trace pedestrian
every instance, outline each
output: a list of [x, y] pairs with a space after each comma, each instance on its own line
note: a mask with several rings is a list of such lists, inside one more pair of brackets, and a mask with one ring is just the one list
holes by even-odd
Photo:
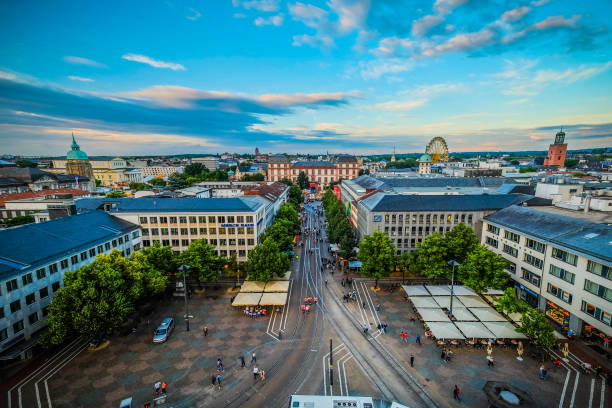
[[369, 328], [368, 327], [364, 327], [363, 331], [365, 335], [366, 334], [367, 335]]
[[378, 324], [377, 326], [377, 330], [381, 331], [381, 326], [382, 328], [381, 324]]
[[256, 363], [256, 352], [254, 352], [252, 353], [251, 366], [254, 363]]
[[255, 366], [253, 370], [254, 380], [258, 380], [257, 379], [259, 373], [259, 369], [256, 367]]
[[455, 385], [453, 392], [454, 399], [458, 400], [460, 403], [460, 396], [459, 398], [460, 392], [459, 386]]
[[421, 345], [421, 339], [420, 335], [417, 335], [416, 338], [416, 343], [420, 345]]
[[260, 377], [262, 381], [262, 383], [265, 383], [265, 372], [262, 368], [262, 370], [260, 370]]
[[377, 312], [380, 312], [380, 308], [381, 308], [380, 304], [377, 304], [376, 309]]
[[546, 373], [547, 375], [546, 369], [543, 363], [540, 367], [540, 374], [539, 378], [543, 380], [547, 379], [546, 378]]
[[208, 333], [208, 327], [206, 326], [204, 326], [203, 331], [204, 336], [206, 337]]
[[162, 382], [158, 381], [154, 384], [155, 391], [155, 395], [159, 395], [161, 387], [161, 383]]
[[221, 390], [222, 386], [222, 380], [223, 378], [221, 374], [220, 373], [217, 377], [217, 381], [218, 389]]
[[411, 367], [414, 367], [414, 354], [411, 353], [410, 358], [410, 363]]
[[488, 367], [494, 367], [494, 361], [492, 356], [488, 355], [487, 356], [487, 363]]
[[444, 361], [446, 361], [446, 349], [443, 349], [441, 353], [441, 359]]
[[241, 363], [241, 367], [243, 367], [244, 369], [245, 365], [245, 360], [243, 356], [241, 354], [240, 359]]
[[161, 386], [162, 394], [166, 395], [166, 390], [167, 386], [166, 382], [164, 381]]
[[363, 309], [365, 309], [366, 305], [365, 301], [364, 303], [363, 301], [362, 304]]
[[211, 380], [211, 381], [213, 388], [215, 387], [216, 383], [217, 377], [216, 375], [212, 375]]
[[403, 343], [404, 335], [403, 329], [400, 333], [400, 341], [402, 341]]

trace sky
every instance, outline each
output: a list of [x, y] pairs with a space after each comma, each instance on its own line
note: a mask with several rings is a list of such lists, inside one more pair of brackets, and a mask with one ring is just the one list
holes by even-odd
[[612, 3], [608, 0], [366, 0], [286, 1], [274, 0], [144, 1], [6, 1], [0, 2], [0, 126], [0, 154], [63, 155], [70, 147], [72, 131], [84, 151], [91, 155], [137, 155], [233, 152], [261, 152], [366, 154], [424, 152], [427, 142], [438, 135], [446, 139], [450, 152], [546, 150], [560, 127], [564, 128], [569, 149], [612, 146]]

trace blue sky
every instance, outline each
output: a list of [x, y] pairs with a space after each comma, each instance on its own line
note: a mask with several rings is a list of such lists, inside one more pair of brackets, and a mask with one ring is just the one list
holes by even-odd
[[544, 150], [553, 139], [556, 127], [564, 126], [570, 149], [612, 146], [612, 81], [611, 2], [603, 0], [583, 2], [554, 0], [371, 0], [284, 1], [268, 0], [217, 0], [213, 1], [26, 1], [0, 2], [0, 36], [5, 39], [0, 47], [0, 140], [3, 153], [64, 155], [70, 144], [69, 135], [74, 131], [84, 151], [92, 155], [205, 153], [229, 151], [252, 152], [256, 146], [265, 152], [323, 152], [374, 153], [423, 151], [430, 137], [444, 136], [451, 151]]

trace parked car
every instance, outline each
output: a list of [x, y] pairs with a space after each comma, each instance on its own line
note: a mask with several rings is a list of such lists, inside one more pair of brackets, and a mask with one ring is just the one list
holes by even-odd
[[153, 343], [161, 343], [166, 341], [173, 330], [175, 326], [174, 319], [172, 318], [165, 318], [160, 325], [155, 331], [153, 339]]

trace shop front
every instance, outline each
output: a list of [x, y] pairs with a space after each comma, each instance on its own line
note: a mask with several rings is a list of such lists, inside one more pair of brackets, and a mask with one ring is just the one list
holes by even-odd
[[565, 328], [569, 326], [570, 313], [566, 310], [562, 308], [554, 303], [550, 301], [546, 301], [546, 305], [545, 312], [546, 316], [550, 318], [563, 328]]
[[530, 306], [538, 309], [538, 305], [539, 295], [531, 290], [527, 288], [523, 285], [519, 283], [519, 298]]

